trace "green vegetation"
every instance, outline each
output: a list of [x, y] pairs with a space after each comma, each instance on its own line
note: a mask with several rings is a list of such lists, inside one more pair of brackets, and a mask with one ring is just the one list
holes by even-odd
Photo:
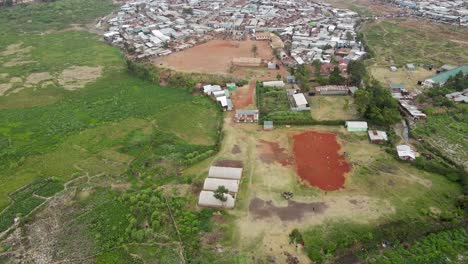
[[466, 229], [462, 228], [429, 235], [418, 241], [415, 244], [408, 248], [403, 245], [399, 245], [393, 248], [384, 251], [383, 255], [378, 257], [374, 260], [369, 261], [369, 263], [382, 264], [391, 264], [395, 263], [408, 264], [444, 263], [465, 263], [466, 253], [466, 246], [468, 242], [468, 234]]
[[9, 228], [13, 223], [15, 218], [18, 216], [26, 216], [34, 209], [45, 201], [45, 198], [53, 196], [56, 193], [62, 190], [63, 186], [61, 182], [55, 179], [46, 179], [31, 184], [21, 189], [10, 195], [11, 200], [12, 202], [9, 207], [8, 207], [0, 213], [0, 232], [2, 232]]
[[29, 4], [3, 10], [1, 10], [0, 23], [1, 27], [0, 34], [0, 41], [6, 37], [5, 29], [18, 33], [35, 31], [58, 30], [68, 28], [72, 24], [85, 24], [90, 23], [92, 19], [109, 14], [112, 10], [116, 7], [111, 0], [104, 0], [100, 1], [92, 0], [61, 0], [45, 4], [39, 3]]
[[463, 42], [457, 42], [458, 39], [462, 39], [467, 34], [465, 29], [452, 27], [444, 25], [440, 25], [416, 23], [411, 23], [408, 21], [391, 21], [387, 20], [383, 21], [378, 20], [367, 24], [363, 27], [363, 38], [376, 56], [377, 62], [396, 64], [402, 66], [407, 63], [436, 64], [440, 65], [446, 63], [457, 65], [465, 63], [468, 59], [468, 50]]
[[397, 102], [391, 95], [390, 91], [382, 86], [378, 81], [373, 80], [370, 84], [367, 84], [365, 89], [359, 89], [355, 94], [355, 102], [357, 110], [367, 119], [372, 123], [378, 125], [391, 125], [401, 120], [400, 114], [398, 110], [399, 107]]

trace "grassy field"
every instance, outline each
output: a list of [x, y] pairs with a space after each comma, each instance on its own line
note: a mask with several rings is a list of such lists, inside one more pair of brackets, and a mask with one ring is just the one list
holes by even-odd
[[[176, 180], [178, 170], [212, 154], [218, 137], [217, 131], [221, 121], [221, 112], [211, 100], [205, 97], [195, 97], [179, 87], [162, 87], [132, 76], [127, 72], [123, 58], [119, 50], [104, 43], [98, 36], [83, 30], [96, 17], [110, 13], [114, 6], [111, 1], [82, 0], [76, 1], [64, 0], [45, 4], [33, 4], [0, 11], [0, 88], [5, 88], [0, 99], [0, 209], [4, 209], [0, 215], [0, 227], [2, 231], [9, 227], [16, 216], [25, 216], [40, 204], [60, 190], [57, 186], [33, 187], [52, 177], [62, 184], [73, 179], [85, 180], [86, 188], [113, 185], [116, 180], [126, 189], [133, 183], [137, 187]], [[116, 199], [117, 192], [113, 191], [92, 198], [75, 201], [71, 210], [77, 214], [87, 207], [86, 216], [76, 216], [83, 220], [82, 225], [71, 224], [70, 229], [86, 234], [75, 239], [90, 242], [89, 252], [99, 253], [98, 262], [109, 263], [116, 259], [134, 259], [124, 250], [109, 251], [115, 245], [121, 245], [127, 222], [128, 208]], [[78, 81], [82, 83], [70, 90], [66, 81], [70, 75], [91, 75]], [[75, 240], [63, 245], [73, 256]], [[107, 226], [113, 226], [113, 232], [106, 232]], [[25, 186], [30, 186], [18, 192], [13, 192]], [[106, 225], [96, 225], [97, 221]]]
[[407, 63], [428, 64], [434, 64], [437, 66], [444, 64], [460, 65], [466, 63], [468, 56], [466, 37], [467, 31], [463, 28], [456, 28], [443, 25], [437, 25], [414, 20], [380, 20], [364, 25], [362, 31], [368, 44], [376, 55], [375, 62], [378, 65], [396, 65], [401, 66]]
[[395, 72], [391, 72], [387, 66], [373, 66], [369, 68], [370, 73], [373, 77], [389, 87], [390, 84], [403, 84], [408, 91], [414, 91], [419, 89], [422, 87], [417, 85], [418, 81], [422, 81], [436, 74], [436, 71], [430, 71], [419, 66], [415, 71], [409, 71], [404, 68], [400, 68]]
[[312, 97], [308, 97], [311, 105], [311, 110], [312, 118], [318, 120], [355, 120], [359, 118], [359, 115], [354, 107], [353, 98], [348, 96], [316, 96]]

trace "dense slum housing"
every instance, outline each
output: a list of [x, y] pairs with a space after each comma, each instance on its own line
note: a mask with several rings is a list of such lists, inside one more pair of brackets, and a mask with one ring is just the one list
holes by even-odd
[[[104, 36], [108, 42], [121, 47], [141, 58], [152, 56], [162, 56], [188, 48], [216, 37], [220, 35], [224, 37], [229, 36], [233, 39], [241, 39], [249, 37], [259, 40], [269, 41], [272, 48], [278, 51], [279, 57], [287, 64], [293, 65], [307, 63], [318, 60], [324, 63], [330, 63], [334, 55], [341, 56], [343, 70], [348, 61], [359, 59], [366, 55], [361, 44], [355, 40], [356, 33], [354, 27], [359, 14], [349, 10], [333, 8], [329, 4], [304, 1], [261, 1], [249, 0], [244, 3], [233, 3], [222, 0], [209, 1], [205, 0], [138, 0], [127, 2], [116, 12], [100, 20], [97, 26], [107, 30]], [[285, 41], [292, 43], [290, 50], [285, 50]]]

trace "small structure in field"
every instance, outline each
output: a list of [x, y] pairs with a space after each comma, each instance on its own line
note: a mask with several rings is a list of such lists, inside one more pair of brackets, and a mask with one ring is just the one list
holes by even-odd
[[457, 67], [453, 69], [442, 72], [430, 78], [425, 80], [423, 83], [424, 87], [429, 88], [433, 88], [435, 84], [441, 86], [445, 85], [445, 84], [449, 78], [454, 76], [461, 72], [464, 75], [468, 74], [468, 65], [464, 65], [464, 66]]
[[389, 68], [391, 72], [396, 72], [397, 71], [397, 67], [396, 66], [392, 66]]
[[230, 167], [212, 166], [211, 166], [209, 170], [208, 177], [209, 178], [228, 179], [233, 180], [240, 180], [242, 175], [243, 168]]
[[222, 91], [222, 90], [221, 86], [217, 85], [206, 85], [204, 86], [203, 87], [203, 92], [208, 95], [212, 95], [212, 93], [218, 91]]
[[347, 131], [352, 132], [365, 132], [368, 130], [368, 126], [367, 122], [363, 121], [346, 121], [346, 123], [345, 125], [347, 129]]
[[268, 62], [267, 67], [267, 68], [271, 70], [275, 70], [277, 67], [276, 63], [272, 62]]
[[240, 122], [249, 123], [258, 122], [259, 116], [259, 111], [257, 110], [252, 110], [238, 109], [240, 110], [236, 110], [235, 116], [234, 118], [235, 122]]
[[227, 83], [226, 86], [228, 90], [232, 91], [237, 89], [237, 87], [235, 83]]
[[405, 66], [408, 71], [415, 71], [416, 70], [416, 66], [413, 64], [406, 64]]
[[210, 191], [216, 191], [219, 187], [220, 186], [224, 186], [229, 192], [230, 193], [234, 194], [238, 193], [239, 187], [239, 180], [222, 179], [214, 178], [206, 178], [203, 186], [203, 190]]
[[281, 81], [267, 81], [263, 82], [263, 86], [268, 87], [284, 87], [285, 85], [284, 81], [280, 80]]
[[416, 153], [412, 150], [410, 146], [406, 145], [399, 145], [396, 147], [397, 153], [399, 158], [403, 160], [415, 160], [416, 156]]
[[233, 58], [232, 63], [234, 66], [247, 67], [260, 67], [262, 64], [262, 60], [263, 59], [259, 58], [243, 57], [239, 57], [237, 58]]
[[292, 99], [293, 99], [291, 103], [291, 110], [296, 111], [301, 111], [310, 110], [310, 107], [308, 102], [304, 94], [302, 93], [298, 93], [296, 94], [292, 94]]
[[368, 132], [369, 138], [371, 142], [372, 143], [376, 144], [380, 144], [384, 143], [389, 140], [388, 139], [387, 133], [384, 131], [373, 130], [369, 130]]
[[315, 93], [319, 95], [348, 95], [349, 93], [349, 89], [347, 86], [337, 85], [329, 85], [325, 86], [321, 86], [315, 87]]
[[198, 204], [199, 206], [217, 208], [223, 208], [230, 209], [234, 208], [235, 204], [235, 199], [229, 194], [223, 194], [226, 199], [226, 201], [222, 201], [218, 199], [213, 195], [215, 195], [214, 191], [208, 191], [202, 190], [199, 196]]
[[274, 121], [264, 121], [264, 124], [263, 129], [266, 130], [272, 130], [274, 129], [273, 122]]

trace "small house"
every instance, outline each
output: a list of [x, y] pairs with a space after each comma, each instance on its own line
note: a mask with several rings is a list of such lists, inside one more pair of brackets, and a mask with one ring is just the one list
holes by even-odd
[[413, 64], [406, 64], [406, 69], [409, 71], [415, 71], [416, 70], [416, 66]]
[[321, 86], [315, 87], [315, 90], [316, 94], [323, 95], [348, 95], [349, 93], [349, 89], [347, 86], [339, 85], [328, 85], [326, 86]]
[[264, 124], [263, 129], [266, 130], [273, 130], [274, 126], [273, 125], [273, 121], [264, 121]]
[[406, 145], [399, 145], [396, 147], [397, 153], [399, 158], [403, 160], [414, 160], [416, 157], [416, 153], [412, 150], [410, 146]]
[[306, 98], [303, 93], [292, 94], [293, 101], [293, 105], [292, 110], [299, 111], [306, 110], [310, 110], [310, 107], [308, 102]]
[[345, 125], [347, 129], [348, 132], [365, 132], [368, 130], [368, 126], [367, 122], [363, 121], [346, 121]]
[[390, 69], [391, 72], [396, 72], [397, 71], [397, 67], [395, 66], [391, 66]]
[[226, 86], [228, 90], [232, 91], [237, 89], [237, 87], [235, 83], [227, 83]]
[[268, 87], [284, 87], [285, 85], [286, 84], [282, 81], [265, 81], [264, 83], [263, 81], [263, 86]]
[[267, 67], [267, 68], [271, 70], [275, 70], [277, 67], [276, 63], [270, 62], [268, 62]]
[[257, 110], [250, 110], [238, 109], [240, 110], [236, 110], [235, 116], [234, 120], [236, 121], [234, 122], [258, 122], [259, 116], [259, 111]]
[[388, 139], [387, 133], [384, 131], [373, 130], [369, 130], [368, 132], [369, 138], [371, 142], [371, 143], [378, 144], [384, 143], [389, 140]]
[[287, 76], [287, 83], [292, 84], [296, 83], [296, 79], [295, 76], [294, 76], [290, 75], [292, 76]]

